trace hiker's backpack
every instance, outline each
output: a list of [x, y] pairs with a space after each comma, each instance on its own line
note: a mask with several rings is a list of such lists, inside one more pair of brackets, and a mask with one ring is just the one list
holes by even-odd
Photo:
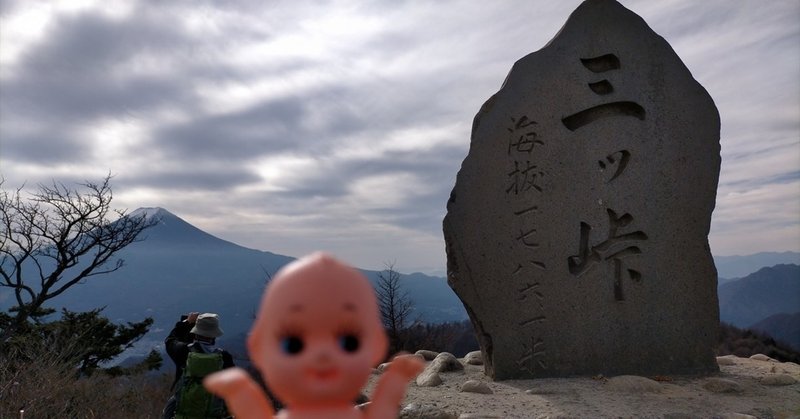
[[223, 357], [221, 349], [211, 353], [198, 352], [190, 350], [184, 370], [179, 383], [176, 395], [176, 402], [175, 419], [194, 419], [223, 418], [228, 416], [224, 401], [210, 393], [203, 386], [202, 381], [206, 376], [223, 369]]

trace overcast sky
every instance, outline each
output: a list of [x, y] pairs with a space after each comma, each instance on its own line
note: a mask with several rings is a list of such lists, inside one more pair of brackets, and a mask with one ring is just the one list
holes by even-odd
[[[579, 0], [335, 1], [15, 1], [1, 0], [0, 7], [0, 170], [7, 188], [40, 182], [98, 180], [111, 171], [115, 208], [163, 207], [210, 233], [245, 246], [296, 257], [323, 248], [362, 268], [377, 268], [392, 260], [400, 271], [444, 272], [445, 255], [441, 224], [450, 190], [468, 149], [472, 119], [484, 101], [498, 90], [515, 60], [544, 46], [559, 30]], [[722, 169], [710, 240], [714, 255], [748, 254], [763, 251], [800, 251], [800, 0], [621, 0], [669, 42], [718, 105], [722, 120]]]

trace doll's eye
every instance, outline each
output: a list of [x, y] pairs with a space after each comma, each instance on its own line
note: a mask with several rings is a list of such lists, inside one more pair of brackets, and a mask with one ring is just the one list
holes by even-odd
[[357, 336], [350, 334], [346, 334], [339, 337], [339, 345], [345, 352], [352, 353], [356, 352], [359, 348], [360, 344], [359, 338]]
[[294, 355], [298, 354], [303, 350], [304, 344], [302, 339], [296, 336], [289, 335], [282, 338], [280, 342], [281, 348], [283, 352], [290, 355]]

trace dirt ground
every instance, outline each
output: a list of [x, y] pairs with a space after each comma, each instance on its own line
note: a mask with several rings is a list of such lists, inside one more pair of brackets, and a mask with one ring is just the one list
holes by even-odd
[[[644, 380], [640, 377], [601, 377], [516, 380], [493, 382], [483, 374], [483, 365], [465, 365], [464, 371], [441, 372], [442, 384], [434, 387], [421, 387], [412, 382], [409, 386], [403, 405], [407, 407], [401, 417], [406, 418], [554, 418], [570, 417], [581, 418], [668, 418], [672, 419], [693, 418], [800, 418], [800, 364], [782, 363], [757, 355], [753, 359], [730, 356], [718, 358], [721, 373], [708, 377], [657, 377], [658, 381]], [[493, 394], [460, 392], [461, 387], [467, 380], [477, 380], [487, 384]], [[374, 374], [370, 379], [366, 392], [370, 393], [380, 375]], [[785, 382], [781, 386], [770, 381]]]

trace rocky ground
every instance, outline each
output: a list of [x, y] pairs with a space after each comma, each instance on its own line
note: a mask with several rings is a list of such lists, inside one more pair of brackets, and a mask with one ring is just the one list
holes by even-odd
[[[408, 388], [400, 418], [460, 419], [491, 418], [666, 418], [674, 419], [697, 418], [800, 418], [800, 365], [792, 363], [781, 363], [762, 355], [745, 358], [730, 356], [718, 357], [721, 373], [706, 377], [645, 377], [631, 376], [543, 379], [494, 382], [484, 375], [479, 351], [457, 360], [450, 354], [438, 354], [420, 351], [418, 355], [427, 357], [428, 363], [425, 371]], [[369, 395], [381, 372], [376, 370], [365, 392]]]

